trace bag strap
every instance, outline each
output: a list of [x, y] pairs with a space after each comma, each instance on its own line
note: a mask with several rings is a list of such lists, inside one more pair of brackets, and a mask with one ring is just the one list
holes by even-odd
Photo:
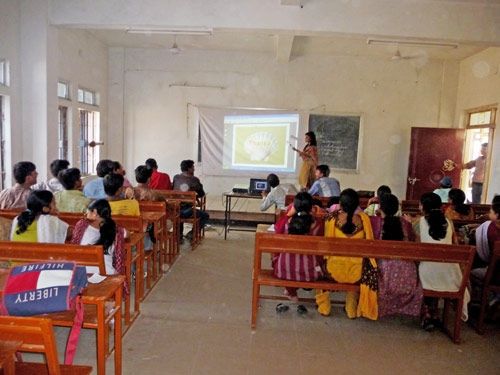
[[71, 365], [73, 361], [76, 351], [78, 344], [80, 334], [83, 323], [83, 315], [84, 309], [81, 295], [77, 295], [75, 302], [75, 314], [73, 322], [73, 326], [71, 328], [66, 345], [65, 358], [64, 364]]

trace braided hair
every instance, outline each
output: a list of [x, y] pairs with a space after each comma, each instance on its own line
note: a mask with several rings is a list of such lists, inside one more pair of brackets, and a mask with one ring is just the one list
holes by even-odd
[[436, 193], [429, 192], [422, 195], [420, 200], [425, 218], [429, 226], [429, 234], [433, 240], [438, 241], [445, 238], [447, 230], [448, 223], [441, 209], [442, 202], [440, 197]]
[[398, 198], [394, 195], [389, 193], [385, 193], [380, 196], [380, 210], [385, 214], [382, 230], [382, 240], [395, 240], [400, 241], [404, 239], [404, 234], [402, 224], [400, 218], [395, 216], [399, 208], [399, 203]]
[[104, 199], [99, 199], [89, 204], [88, 209], [89, 211], [96, 210], [97, 214], [102, 220], [99, 230], [100, 234], [100, 237], [96, 243], [96, 245], [103, 245], [104, 250], [104, 254], [109, 254], [109, 249], [113, 244], [115, 240], [117, 228], [116, 229], [116, 224], [111, 217], [111, 208], [108, 201]]
[[353, 234], [356, 230], [356, 226], [353, 222], [354, 211], [358, 208], [359, 204], [359, 198], [358, 194], [354, 189], [349, 188], [342, 191], [340, 195], [339, 203], [341, 208], [347, 215], [346, 223], [341, 227], [342, 232], [348, 235]]
[[52, 201], [54, 197], [50, 191], [46, 190], [33, 190], [30, 194], [27, 200], [27, 209], [20, 214], [17, 218], [17, 227], [16, 234], [20, 235], [25, 232], [30, 225], [37, 219], [39, 215], [44, 214], [48, 214], [50, 211], [50, 206]]

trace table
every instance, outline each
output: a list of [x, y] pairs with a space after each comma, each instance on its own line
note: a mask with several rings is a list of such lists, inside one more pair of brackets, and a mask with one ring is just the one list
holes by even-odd
[[256, 231], [253, 229], [244, 228], [234, 229], [230, 229], [231, 213], [232, 208], [231, 203], [233, 198], [240, 199], [257, 199], [261, 200], [263, 196], [259, 195], [253, 195], [246, 193], [224, 193], [225, 203], [224, 226], [224, 239], [227, 240], [227, 234], [230, 230], [237, 231]]

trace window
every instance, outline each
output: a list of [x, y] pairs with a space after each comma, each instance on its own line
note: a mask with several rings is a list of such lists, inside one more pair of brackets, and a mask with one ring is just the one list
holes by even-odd
[[495, 114], [496, 110], [494, 107], [489, 109], [480, 111], [470, 112], [469, 114], [467, 127], [490, 126], [494, 124]]
[[69, 83], [63, 81], [59, 81], [57, 85], [57, 93], [59, 98], [63, 99], [70, 100], [69, 89]]
[[0, 85], [9, 86], [10, 82], [9, 83], [10, 77], [9, 63], [8, 61], [4, 59], [0, 59]]
[[96, 166], [100, 158], [100, 145], [104, 144], [100, 140], [100, 113], [96, 111], [91, 111], [80, 109], [80, 169], [83, 174], [96, 174]]
[[68, 107], [63, 106], [59, 106], [58, 111], [58, 155], [59, 159], [63, 159], [68, 160], [68, 127], [67, 123], [68, 113]]
[[5, 119], [4, 112], [5, 114], [4, 105], [4, 101], [2, 96], [0, 96], [0, 189], [4, 189], [5, 187], [6, 172], [5, 157], [5, 149], [6, 145], [5, 138]]
[[80, 88], [78, 90], [78, 102], [96, 106], [100, 105], [99, 104], [99, 94], [94, 91], [89, 90]]

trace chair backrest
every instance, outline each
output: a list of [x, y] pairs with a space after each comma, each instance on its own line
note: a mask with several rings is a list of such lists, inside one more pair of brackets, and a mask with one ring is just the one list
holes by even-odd
[[0, 316], [0, 341], [20, 341], [22, 344], [19, 350], [25, 352], [42, 353], [45, 355], [48, 372], [51, 375], [57, 375], [61, 374], [58, 358], [56, 343], [53, 330], [52, 321], [47, 318], [21, 317], [6, 316]]
[[83, 245], [63, 244], [41, 243], [22, 242], [4, 241], [0, 241], [0, 260], [6, 260], [23, 263], [29, 262], [62, 260], [73, 261], [82, 266], [98, 266], [100, 274], [105, 274], [105, 266], [104, 262], [103, 249], [101, 245]]

